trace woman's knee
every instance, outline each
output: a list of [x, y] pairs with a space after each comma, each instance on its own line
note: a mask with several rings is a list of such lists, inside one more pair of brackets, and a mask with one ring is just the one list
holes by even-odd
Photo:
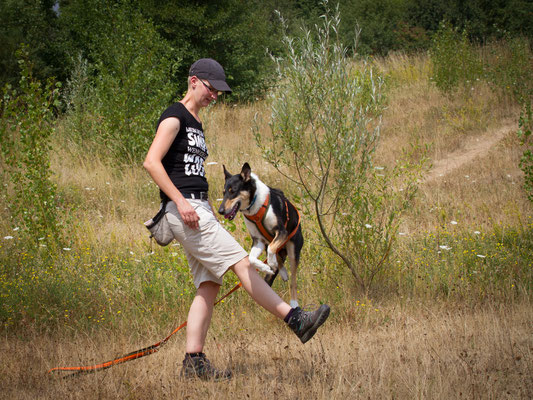
[[217, 295], [221, 285], [215, 282], [211, 281], [205, 281], [200, 284], [197, 290], [197, 295], [204, 296], [212, 297]]
[[238, 262], [229, 268], [238, 276], [239, 276], [240, 273], [246, 272], [248, 271], [251, 265], [248, 257], [245, 257]]

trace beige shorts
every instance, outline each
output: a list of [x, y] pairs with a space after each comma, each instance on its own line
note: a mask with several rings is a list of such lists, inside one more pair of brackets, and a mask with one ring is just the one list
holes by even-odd
[[187, 226], [183, 221], [174, 202], [167, 203], [167, 218], [171, 229], [176, 239], [183, 247], [185, 251], [193, 277], [194, 283], [197, 288], [205, 281], [211, 281], [221, 285], [224, 275], [229, 268], [247, 256], [246, 252], [228, 231], [224, 229], [213, 213], [210, 204], [204, 200], [187, 199], [200, 217], [199, 224], [199, 229], [193, 229]]

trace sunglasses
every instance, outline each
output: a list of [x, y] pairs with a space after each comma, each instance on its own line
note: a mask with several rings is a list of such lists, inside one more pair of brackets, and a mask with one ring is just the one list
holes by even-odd
[[199, 79], [198, 79], [209, 91], [211, 94], [215, 94], [219, 95], [223, 93], [212, 87], [207, 85], [203, 80]]

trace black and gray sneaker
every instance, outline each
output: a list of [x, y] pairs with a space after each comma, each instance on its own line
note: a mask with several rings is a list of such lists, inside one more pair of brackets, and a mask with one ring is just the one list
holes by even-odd
[[206, 357], [204, 353], [200, 353], [197, 355], [186, 354], [183, 363], [181, 374], [182, 377], [189, 378], [199, 378], [207, 381], [209, 380], [218, 381], [231, 379], [232, 374], [230, 370], [219, 370], [214, 368]]
[[324, 303], [316, 310], [311, 312], [302, 310], [300, 307], [295, 308], [287, 323], [293, 331], [300, 339], [303, 344], [313, 337], [319, 327], [325, 322], [329, 315], [330, 311], [330, 307]]

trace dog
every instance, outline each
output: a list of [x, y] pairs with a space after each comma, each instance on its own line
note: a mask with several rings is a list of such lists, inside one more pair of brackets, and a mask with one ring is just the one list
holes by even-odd
[[[279, 272], [284, 281], [288, 281], [288, 274], [284, 264], [288, 255], [290, 266], [290, 303], [291, 307], [298, 307], [296, 274], [300, 260], [300, 256], [304, 241], [300, 221], [299, 212], [285, 196], [282, 191], [268, 186], [259, 179], [256, 174], [252, 173], [249, 163], [244, 163], [240, 174], [231, 175], [223, 165], [225, 180], [223, 199], [218, 211], [222, 215], [229, 220], [233, 220], [239, 210], [245, 217], [245, 223], [252, 240], [252, 247], [249, 253], [250, 264], [258, 270], [266, 273], [265, 281], [271, 286]], [[267, 252], [267, 264], [257, 259], [266, 248]]]

